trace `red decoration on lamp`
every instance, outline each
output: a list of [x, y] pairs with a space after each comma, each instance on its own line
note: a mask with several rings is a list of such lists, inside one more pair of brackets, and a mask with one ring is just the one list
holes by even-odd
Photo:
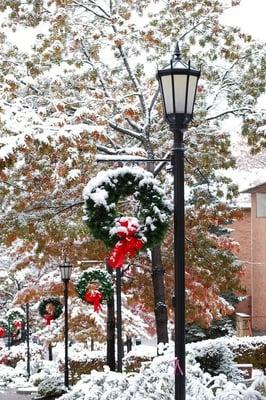
[[91, 290], [93, 291], [88, 290], [85, 294], [84, 298], [87, 303], [92, 304], [93, 304], [94, 308], [94, 311], [98, 312], [102, 309], [101, 304], [103, 297], [102, 293], [98, 290]]
[[130, 218], [122, 217], [117, 223], [118, 225], [116, 234], [121, 238], [116, 244], [113, 249], [111, 254], [107, 261], [108, 265], [112, 268], [120, 268], [124, 263], [126, 256], [134, 257], [138, 251], [140, 251], [144, 245], [143, 240], [136, 237], [136, 234], [139, 230], [139, 226], [135, 218]]
[[2, 327], [0, 327], [0, 338], [3, 338], [5, 335], [5, 329]]

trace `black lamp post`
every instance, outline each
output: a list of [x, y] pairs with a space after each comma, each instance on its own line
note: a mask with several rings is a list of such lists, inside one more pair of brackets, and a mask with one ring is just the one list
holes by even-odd
[[65, 358], [64, 377], [64, 384], [67, 389], [69, 386], [69, 380], [68, 359], [68, 284], [71, 276], [72, 266], [70, 265], [65, 261], [64, 264], [59, 266], [61, 275], [61, 278], [64, 283], [64, 295], [65, 317], [65, 325], [64, 329], [65, 343]]
[[169, 125], [174, 135], [174, 139], [172, 151], [172, 161], [174, 180], [174, 270], [175, 280], [174, 295], [175, 317], [175, 358], [176, 362], [175, 369], [175, 400], [184, 400], [186, 396], [185, 385], [185, 229], [184, 206], [184, 158], [183, 133], [192, 118], [198, 80], [200, 75], [200, 71], [195, 69], [190, 66], [190, 62], [187, 64], [182, 61], [178, 43], [169, 65], [158, 71], [157, 77], [159, 81], [164, 108], [165, 118]]
[[29, 303], [26, 303], [26, 335], [27, 353], [27, 378], [29, 381], [30, 377], [30, 334], [29, 317]]
[[117, 310], [116, 308], [116, 313], [117, 321], [116, 319], [117, 343], [117, 372], [122, 372], [123, 347], [122, 332], [122, 316], [121, 295], [121, 282], [122, 272], [121, 267], [117, 268], [116, 269], [116, 304]]

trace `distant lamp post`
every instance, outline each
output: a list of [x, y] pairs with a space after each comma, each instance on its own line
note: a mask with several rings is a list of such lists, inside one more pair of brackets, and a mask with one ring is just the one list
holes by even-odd
[[200, 75], [200, 71], [191, 67], [190, 62], [187, 64], [182, 61], [178, 43], [169, 65], [162, 69], [158, 70], [157, 77], [159, 81], [164, 108], [165, 118], [169, 125], [174, 135], [174, 139], [172, 151], [172, 161], [174, 181], [174, 270], [175, 280], [174, 295], [175, 317], [175, 358], [176, 362], [175, 369], [175, 400], [184, 400], [186, 396], [185, 392], [185, 229], [184, 206], [184, 158], [183, 133], [189, 123], [192, 119], [198, 81]]
[[64, 384], [67, 389], [69, 386], [69, 379], [68, 358], [68, 285], [71, 275], [72, 270], [72, 266], [65, 261], [64, 260], [64, 264], [59, 266], [61, 275], [61, 278], [64, 283], [64, 295], [65, 317], [65, 325], [64, 329], [65, 343], [65, 358], [64, 377]]

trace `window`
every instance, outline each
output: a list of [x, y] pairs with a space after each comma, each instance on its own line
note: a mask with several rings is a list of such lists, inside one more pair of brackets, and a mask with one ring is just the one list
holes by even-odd
[[266, 193], [258, 193], [256, 194], [257, 206], [257, 217], [266, 217]]

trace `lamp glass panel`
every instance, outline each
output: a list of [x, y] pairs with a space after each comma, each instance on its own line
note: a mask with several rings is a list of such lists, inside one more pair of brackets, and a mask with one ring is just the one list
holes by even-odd
[[70, 279], [71, 275], [71, 266], [69, 265], [62, 265], [64, 266], [60, 266], [61, 277], [63, 280], [66, 279]]
[[[172, 75], [161, 76], [161, 82], [164, 100], [165, 102], [165, 110], [166, 114], [184, 113], [185, 102], [186, 88], [187, 75], [174, 75], [173, 83], [174, 81], [174, 89], [172, 86]], [[175, 94], [175, 109], [174, 111], [173, 96], [173, 89]]]
[[197, 85], [198, 77], [190, 75], [189, 80], [188, 92], [187, 109], [187, 114], [192, 114], [193, 110], [193, 107], [195, 99]]

